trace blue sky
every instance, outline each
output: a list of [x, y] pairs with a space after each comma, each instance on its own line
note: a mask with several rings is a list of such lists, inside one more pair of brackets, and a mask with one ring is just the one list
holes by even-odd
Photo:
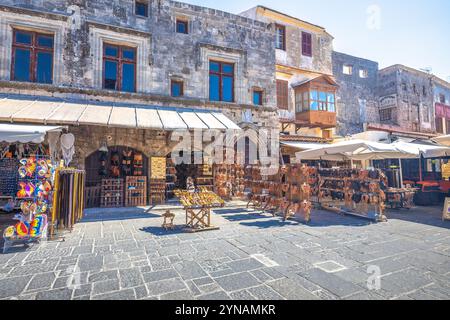
[[415, 68], [431, 68], [434, 74], [448, 81], [450, 76], [450, 1], [445, 0], [298, 0], [282, 1], [278, 0], [228, 0], [224, 1], [204, 0], [181, 0], [189, 3], [218, 9], [234, 13], [238, 13], [257, 5], [263, 5], [324, 27], [335, 37], [334, 48], [338, 51], [373, 60], [378, 61], [381, 68], [394, 64], [399, 63]]

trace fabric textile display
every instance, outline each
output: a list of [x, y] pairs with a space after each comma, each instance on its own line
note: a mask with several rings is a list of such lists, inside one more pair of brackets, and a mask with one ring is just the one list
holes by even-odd
[[53, 201], [53, 205], [51, 234], [54, 235], [55, 227], [58, 230], [72, 229], [75, 224], [83, 218], [84, 202], [85, 171], [73, 169], [57, 169], [55, 175], [55, 188]]

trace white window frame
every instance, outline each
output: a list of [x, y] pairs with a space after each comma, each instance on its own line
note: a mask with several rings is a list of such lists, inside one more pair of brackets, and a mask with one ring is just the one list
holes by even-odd
[[352, 75], [353, 73], [353, 65], [348, 64], [344, 64], [343, 66], [342, 73], [345, 75]]
[[369, 73], [367, 69], [363, 68], [360, 68], [359, 71], [359, 77], [363, 79], [367, 79], [369, 77]]

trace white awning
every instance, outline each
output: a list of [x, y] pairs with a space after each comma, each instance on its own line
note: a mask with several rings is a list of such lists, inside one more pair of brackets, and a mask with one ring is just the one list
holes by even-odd
[[363, 140], [351, 140], [349, 141], [344, 141], [319, 148], [296, 153], [297, 158], [300, 160], [329, 160], [333, 161], [350, 160], [364, 160], [387, 159], [396, 159], [410, 156], [410, 154], [400, 150], [391, 145]]
[[295, 141], [280, 141], [280, 144], [297, 149], [302, 151], [316, 149], [324, 147], [329, 145], [330, 144], [316, 143], [301, 142]]
[[17, 122], [23, 123], [79, 125], [93, 125], [128, 128], [165, 130], [188, 129], [199, 129], [240, 130], [239, 126], [221, 112], [213, 110], [192, 109], [133, 104], [119, 104], [111, 102], [104, 102], [100, 103], [77, 100], [61, 100], [42, 97], [36, 97], [21, 95], [0, 95], [0, 121], [12, 123]]
[[63, 127], [59, 126], [48, 126], [30, 125], [26, 125], [8, 124], [0, 123], [0, 142], [4, 142], [13, 143], [17, 142], [20, 143], [42, 143], [44, 140], [47, 132], [61, 131]]
[[390, 144], [399, 150], [400, 150], [411, 155], [410, 158], [419, 158], [420, 154], [425, 158], [433, 158], [446, 157], [450, 156], [450, 147], [435, 145], [422, 144], [414, 143], [409, 143], [401, 141], [398, 141]]

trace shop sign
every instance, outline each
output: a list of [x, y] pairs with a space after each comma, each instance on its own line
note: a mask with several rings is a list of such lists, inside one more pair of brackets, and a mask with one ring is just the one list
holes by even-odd
[[450, 220], [450, 198], [446, 197], [448, 198], [445, 198], [444, 208], [443, 213], [443, 220]]
[[164, 157], [152, 157], [151, 160], [151, 179], [166, 179], [166, 158]]
[[446, 164], [442, 164], [441, 170], [442, 174], [442, 178], [445, 180], [450, 179], [450, 162]]

